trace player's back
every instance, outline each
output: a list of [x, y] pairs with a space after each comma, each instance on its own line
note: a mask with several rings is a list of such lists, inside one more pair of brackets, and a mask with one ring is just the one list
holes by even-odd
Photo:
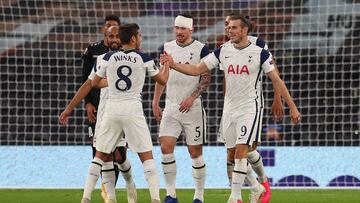
[[106, 111], [112, 114], [122, 115], [135, 114], [143, 114], [141, 99], [141, 95], [144, 84], [146, 73], [150, 66], [153, 68], [155, 66], [152, 59], [147, 55], [135, 50], [125, 50], [127, 51], [119, 50], [121, 51], [116, 51], [105, 54], [102, 60], [98, 65], [100, 70], [96, 73], [102, 76], [106, 76], [108, 83], [108, 97], [106, 105]]
[[[178, 106], [182, 100], [189, 96], [196, 88], [199, 83], [200, 76], [189, 76], [174, 70], [170, 70], [169, 74], [169, 78], [167, 83], [166, 94], [166, 106], [173, 105]], [[164, 44], [164, 49], [168, 54], [172, 56], [175, 62], [185, 64], [196, 64], [200, 63], [201, 59], [208, 54], [208, 50], [202, 42], [195, 40], [190, 44], [186, 46], [181, 46], [177, 44], [176, 40], [174, 40]], [[199, 98], [194, 103], [196, 106], [197, 102], [200, 106], [200, 100]]]

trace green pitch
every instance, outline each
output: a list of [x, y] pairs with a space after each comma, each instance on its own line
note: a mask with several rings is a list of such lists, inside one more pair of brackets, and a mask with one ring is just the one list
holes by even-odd
[[[351, 203], [360, 202], [360, 190], [273, 190], [273, 197], [271, 202], [276, 203]], [[19, 189], [14, 190], [6, 189], [0, 189], [0, 202], [3, 203], [79, 203], [82, 196], [82, 190], [47, 190], [33, 189], [29, 190]], [[230, 190], [220, 189], [209, 189], [205, 191], [205, 203], [225, 203], [230, 193]], [[179, 202], [184, 203], [191, 203], [193, 192], [192, 190], [177, 190]], [[138, 203], [149, 203], [150, 201], [148, 190], [140, 189], [138, 191]], [[126, 192], [121, 189], [117, 191], [118, 203], [126, 203]], [[93, 194], [92, 202], [97, 203], [102, 203], [99, 190], [96, 190]], [[243, 196], [244, 202], [248, 202], [247, 199], [249, 191], [245, 189]], [[161, 197], [163, 198], [165, 194], [165, 190], [161, 190]]]

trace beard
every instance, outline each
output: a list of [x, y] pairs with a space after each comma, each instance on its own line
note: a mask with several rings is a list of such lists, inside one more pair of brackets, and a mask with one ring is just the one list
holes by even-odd
[[115, 50], [119, 49], [120, 45], [117, 43], [111, 43], [109, 48], [112, 50]]

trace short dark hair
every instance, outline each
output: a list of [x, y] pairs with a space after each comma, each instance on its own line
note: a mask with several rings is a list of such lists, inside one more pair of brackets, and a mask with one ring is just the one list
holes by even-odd
[[120, 39], [122, 44], [129, 44], [132, 37], [133, 36], [135, 36], [136, 37], [138, 33], [140, 28], [138, 24], [134, 23], [130, 23], [132, 24], [124, 24], [119, 27], [119, 33]]
[[193, 16], [191, 14], [187, 13], [179, 13], [178, 16], [183, 16], [184, 17], [193, 19]]
[[232, 17], [233, 16], [240, 15], [240, 14], [235, 12], [231, 12], [226, 15], [227, 16]]
[[232, 14], [234, 15], [229, 14], [228, 16], [230, 17], [230, 20], [240, 20], [242, 25], [242, 27], [248, 27], [248, 32], [251, 32], [253, 26], [251, 20], [250, 22], [250, 18], [251, 17], [237, 14]]
[[111, 20], [116, 21], [120, 26], [121, 24], [119, 17], [115, 15], [109, 15], [105, 17], [104, 23], [106, 23], [106, 22]]

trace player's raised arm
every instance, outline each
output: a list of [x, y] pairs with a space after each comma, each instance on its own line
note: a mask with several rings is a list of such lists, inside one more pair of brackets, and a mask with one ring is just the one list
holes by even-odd
[[68, 120], [68, 117], [76, 106], [81, 102], [90, 91], [92, 88], [91, 80], [87, 79], [77, 91], [73, 98], [72, 99], [61, 114], [60, 113], [59, 120], [62, 125], [66, 124]]
[[92, 87], [99, 88], [107, 87], [108, 86], [107, 81], [108, 80], [104, 79], [106, 75], [106, 71], [108, 63], [109, 62], [105, 60], [104, 61], [103, 56], [99, 56], [97, 60], [97, 65], [96, 69], [97, 69], [96, 73], [93, 75], [92, 82]]
[[[153, 113], [157, 122], [160, 122], [162, 117], [162, 110], [159, 106], [159, 101], [162, 94], [165, 88], [165, 86], [169, 76], [169, 63], [166, 63], [160, 72], [156, 75], [152, 77], [155, 81], [157, 81], [155, 85], [154, 96], [152, 103], [152, 105]], [[163, 82], [158, 82], [158, 81], [162, 81]]]
[[162, 110], [159, 105], [159, 101], [163, 92], [165, 88], [165, 85], [162, 85], [156, 82], [154, 92], [152, 103], [152, 107], [153, 113], [157, 122], [160, 122], [162, 117]]
[[95, 75], [94, 79], [92, 81], [92, 87], [98, 87], [98, 86], [100, 83], [102, 79], [100, 76], [96, 75]]
[[160, 59], [161, 63], [165, 63], [169, 62], [170, 67], [182, 73], [189, 75], [197, 76], [205, 73], [209, 70], [204, 62], [202, 62], [199, 64], [183, 64], [175, 63], [170, 55], [164, 54], [163, 53], [160, 57]]
[[156, 81], [156, 82], [162, 85], [166, 85], [169, 75], [169, 62], [164, 63], [164, 66], [160, 69], [159, 73], [151, 77]]
[[102, 78], [97, 84], [97, 85], [93, 87], [98, 88], [100, 88], [98, 89], [108, 87], [108, 84], [107, 79]]
[[[192, 93], [191, 95], [193, 98], [197, 98], [198, 97], [207, 89], [210, 84], [211, 78], [211, 74], [210, 70], [207, 70], [205, 73], [201, 74], [200, 79], [200, 81], [196, 88]], [[201, 50], [200, 57], [201, 63], [209, 54], [209, 49], [205, 44]]]
[[[202, 74], [201, 74], [199, 83], [197, 85], [194, 91], [188, 96], [181, 101], [179, 109], [180, 112], [185, 113], [189, 111], [193, 104], [196, 98], [197, 98], [207, 89], [210, 84], [211, 78], [211, 73], [209, 69], [208, 71]], [[206, 45], [201, 49], [200, 58], [201, 56], [200, 60], [202, 61], [209, 53], [209, 50], [207, 46]]]

